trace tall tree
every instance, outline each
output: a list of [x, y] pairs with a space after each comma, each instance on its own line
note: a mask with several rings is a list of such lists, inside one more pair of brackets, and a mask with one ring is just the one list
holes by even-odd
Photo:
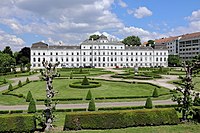
[[171, 66], [181, 66], [181, 60], [179, 56], [180, 55], [169, 55], [168, 58], [168, 65]]
[[14, 56], [16, 60], [17, 64], [22, 64], [26, 65], [26, 64], [30, 63], [30, 48], [29, 47], [26, 47], [22, 48], [19, 52], [15, 52], [14, 55]]
[[92, 35], [89, 37], [89, 40], [93, 40], [91, 39], [95, 40], [99, 39], [100, 36], [98, 35], [94, 35], [96, 34]]
[[10, 56], [9, 54], [0, 53], [0, 64], [1, 68], [0, 66], [0, 72], [3, 73], [8, 72], [12, 69], [10, 69], [12, 64], [13, 66], [15, 63], [15, 59]]
[[155, 44], [154, 40], [148, 40], [147, 44], [145, 45], [148, 46], [154, 46], [154, 42]]
[[125, 38], [122, 42], [123, 43], [126, 45], [131, 46], [140, 46], [141, 45], [141, 41], [139, 37], [137, 36], [129, 36]]
[[8, 54], [12, 57], [13, 57], [13, 53], [10, 47], [11, 46], [6, 46], [3, 51], [3, 53]]

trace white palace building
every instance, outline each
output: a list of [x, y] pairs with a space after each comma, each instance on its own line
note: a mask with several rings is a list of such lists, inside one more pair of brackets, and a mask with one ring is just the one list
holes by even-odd
[[31, 49], [31, 59], [32, 69], [36, 69], [43, 68], [42, 61], [49, 61], [53, 63], [60, 62], [59, 68], [64, 67], [86, 67], [90, 66], [97, 67], [132, 67], [136, 66], [141, 67], [159, 67], [157, 66], [168, 67], [168, 51], [165, 45], [157, 45], [153, 48], [151, 47], [139, 46], [127, 46], [121, 42], [113, 41], [109, 41], [106, 36], [102, 35], [98, 40], [86, 40], [79, 45], [81, 46], [68, 46], [50, 45], [40, 42], [32, 44]]

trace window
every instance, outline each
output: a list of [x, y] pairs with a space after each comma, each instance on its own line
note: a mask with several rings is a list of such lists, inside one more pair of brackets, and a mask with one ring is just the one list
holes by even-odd
[[138, 55], [137, 51], [136, 54], [137, 55]]
[[115, 61], [117, 61], [117, 58], [115, 58]]
[[117, 55], [117, 52], [115, 52], [115, 55]]
[[38, 62], [40, 62], [40, 58], [38, 58]]
[[63, 62], [63, 58], [61, 58], [62, 63]]
[[36, 60], [37, 59], [33, 58], [33, 62], [36, 62]]
[[156, 61], [158, 61], [158, 58], [156, 58]]
[[123, 61], [123, 58], [121, 58], [121, 61]]
[[[100, 63], [101, 59], [99, 56], [99, 61]], [[99, 64], [99, 66], [100, 66], [100, 65]]]
[[133, 58], [131, 58], [131, 61], [133, 61]]
[[58, 55], [57, 51], [56, 54], [57, 55]]
[[83, 55], [85, 55], [85, 52], [83, 52]]
[[90, 58], [90, 61], [92, 61], [92, 58]]
[[35, 55], [35, 53], [32, 54]]
[[43, 63], [45, 60], [45, 58], [43, 58]]
[[68, 62], [68, 58], [66, 58], [67, 63]]
[[126, 61], [128, 61], [128, 58], [126, 58]]
[[126, 52], [126, 55], [128, 55], [128, 52]]
[[109, 57], [107, 57], [107, 61], [109, 61]]
[[84, 59], [83, 57], [83, 61], [86, 61], [85, 57]]
[[160, 61], [162, 61], [162, 58], [160, 58]]
[[73, 56], [73, 51], [72, 54]]
[[58, 60], [58, 58], [56, 58], [56, 63]]
[[79, 58], [77, 58], [77, 61], [79, 61]]
[[145, 54], [146, 55], [147, 55], [146, 51]]
[[37, 54], [40, 55], [40, 53]]
[[42, 54], [45, 55], [45, 53]]
[[111, 58], [111, 61], [113, 61], [113, 58]]
[[78, 55], [79, 55], [78, 51], [77, 54]]
[[121, 54], [122, 55], [123, 55], [122, 51]]
[[136, 61], [138, 61], [138, 58], [136, 58]]
[[68, 55], [68, 53], [65, 54]]
[[50, 59], [51, 63], [53, 60], [51, 57]]
[[105, 61], [105, 57], [103, 57], [103, 61]]
[[142, 52], [139, 54], [142, 55]]

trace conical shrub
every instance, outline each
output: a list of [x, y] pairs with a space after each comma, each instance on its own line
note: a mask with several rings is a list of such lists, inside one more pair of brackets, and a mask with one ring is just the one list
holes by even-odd
[[32, 98], [32, 94], [31, 91], [29, 91], [26, 98], [26, 102], [30, 102]]
[[22, 87], [21, 79], [20, 81], [19, 79], [18, 86], [18, 87]]
[[150, 97], [148, 97], [145, 104], [145, 108], [149, 109], [153, 108], [153, 106], [152, 101]]
[[6, 84], [7, 82], [7, 81], [4, 77], [3, 83]]
[[89, 82], [86, 76], [85, 76], [82, 82], [82, 85], [89, 85]]
[[158, 95], [159, 97], [158, 92], [156, 87], [153, 92], [152, 97], [158, 97]]
[[26, 83], [29, 83], [30, 81], [28, 77], [27, 76]]
[[89, 101], [88, 111], [95, 111], [96, 109], [95, 103], [94, 99], [91, 99], [90, 103]]
[[12, 84], [9, 84], [8, 89], [9, 90], [11, 90], [9, 91], [13, 90], [13, 88]]
[[86, 100], [91, 100], [92, 98], [92, 94], [90, 90], [89, 90], [86, 97]]
[[35, 113], [36, 111], [36, 106], [35, 101], [32, 97], [31, 99], [28, 107], [28, 113]]
[[70, 79], [73, 79], [73, 73], [71, 71], [70, 75]]

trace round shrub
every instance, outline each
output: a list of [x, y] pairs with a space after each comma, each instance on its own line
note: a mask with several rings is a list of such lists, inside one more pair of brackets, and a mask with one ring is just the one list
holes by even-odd
[[158, 97], [158, 95], [159, 97], [158, 92], [156, 87], [153, 92], [152, 97]]
[[34, 100], [33, 97], [30, 101], [28, 109], [28, 113], [35, 113], [36, 111], [36, 105]]
[[152, 101], [150, 97], [148, 97], [145, 104], [145, 108], [149, 109], [153, 108], [153, 106]]
[[82, 82], [75, 82], [71, 84], [69, 84], [70, 87], [75, 88], [85, 89], [86, 88], [94, 88], [102, 86], [101, 85], [101, 83], [92, 81], [92, 83], [91, 81], [89, 85], [82, 85]]
[[90, 103], [89, 101], [88, 111], [95, 111], [96, 110], [95, 103], [94, 99], [91, 99]]
[[92, 94], [90, 90], [89, 90], [86, 97], [86, 100], [91, 100], [92, 98]]
[[89, 85], [90, 84], [86, 76], [85, 76], [82, 82], [82, 85]]
[[5, 78], [4, 77], [3, 83], [6, 84], [7, 82]]
[[30, 81], [28, 77], [27, 76], [26, 83], [29, 83]]

